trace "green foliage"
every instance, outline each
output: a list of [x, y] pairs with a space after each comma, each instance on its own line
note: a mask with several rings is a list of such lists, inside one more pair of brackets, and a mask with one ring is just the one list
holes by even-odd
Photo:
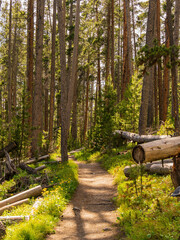
[[174, 129], [175, 131], [174, 125], [174, 121], [173, 123], [172, 119], [169, 119], [167, 120], [163, 123], [162, 123], [158, 132], [156, 133], [159, 135], [174, 135]]
[[[88, 157], [86, 156], [86, 152], [84, 150], [76, 155], [77, 159], [83, 159], [83, 154], [89, 161], [92, 155], [96, 154], [96, 161], [100, 161], [105, 168], [112, 174], [114, 175], [117, 186], [118, 195], [115, 200], [118, 207], [118, 211], [119, 215], [117, 219], [120, 227], [125, 232], [127, 239], [136, 240], [146, 240], [150, 239], [155, 240], [178, 240], [180, 235], [179, 225], [180, 219], [180, 203], [177, 199], [170, 196], [173, 188], [170, 176], [164, 176], [150, 175], [143, 173], [139, 167], [132, 169], [131, 178], [127, 179], [123, 172], [125, 166], [133, 164], [131, 157], [131, 152], [121, 148], [117, 155], [117, 150], [113, 150], [110, 154], [101, 154], [88, 151]], [[132, 149], [132, 144], [127, 147]]]
[[116, 106], [116, 94], [111, 85], [107, 85], [105, 88], [102, 98], [99, 101], [96, 113], [96, 123], [94, 127], [90, 130], [89, 137], [90, 144], [92, 148], [97, 150], [104, 149], [110, 149], [112, 148], [113, 140], [113, 133], [115, 126], [115, 114], [117, 109]]
[[176, 58], [176, 62], [170, 63], [168, 63], [167, 67], [170, 68], [172, 67], [171, 64], [178, 64], [179, 62], [178, 57], [179, 51], [179, 47], [175, 46], [167, 47], [164, 45], [158, 45], [158, 42], [155, 38], [154, 42], [154, 46], [152, 47], [148, 47], [148, 45], [146, 45], [139, 50], [138, 55], [136, 59], [136, 62], [137, 66], [145, 65], [143, 72], [145, 72], [147, 67], [153, 66], [156, 63], [161, 63], [161, 58], [166, 56], [170, 56], [171, 58], [172, 54], [175, 60]]
[[[43, 198], [38, 200], [40, 204], [32, 210], [32, 206], [35, 200], [31, 199], [30, 205], [26, 204], [21, 206], [15, 207], [11, 210], [4, 211], [3, 215], [18, 215], [25, 216], [30, 215], [31, 210], [33, 214], [28, 221], [24, 221], [20, 223], [9, 225], [7, 229], [6, 235], [4, 239], [7, 240], [11, 239], [16, 240], [38, 240], [45, 239], [46, 234], [53, 232], [53, 227], [57, 222], [68, 201], [69, 201], [76, 188], [78, 183], [77, 179], [78, 179], [77, 165], [73, 161], [69, 161], [68, 163], [61, 164], [54, 166], [49, 166], [46, 171], [47, 171], [49, 179], [51, 180], [51, 184], [55, 184], [55, 186], [50, 189], [43, 189]], [[51, 156], [51, 160], [55, 160], [56, 156], [55, 154]]]
[[132, 76], [131, 82], [128, 86], [127, 90], [126, 90], [124, 98], [118, 105], [118, 111], [116, 114], [117, 118], [116, 116], [117, 121], [118, 129], [120, 128], [124, 130], [136, 132], [138, 129], [139, 114], [140, 110], [141, 96], [142, 82], [142, 78], [139, 78], [137, 72]]

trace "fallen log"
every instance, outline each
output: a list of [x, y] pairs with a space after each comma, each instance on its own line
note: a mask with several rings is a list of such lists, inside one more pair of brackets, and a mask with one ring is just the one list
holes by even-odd
[[29, 221], [30, 217], [31, 216], [0, 216], [0, 221], [17, 221], [24, 220]]
[[34, 158], [27, 161], [26, 160], [26, 164], [30, 164], [39, 162], [49, 158], [51, 156], [47, 155], [45, 155], [38, 158], [39, 159]]
[[37, 186], [31, 189], [24, 191], [13, 196], [9, 198], [5, 199], [1, 201], [0, 202], [0, 208], [7, 205], [7, 204], [11, 204], [18, 201], [28, 198], [32, 197], [36, 197], [40, 195], [42, 191], [42, 187], [40, 186], [41, 185]]
[[28, 197], [27, 199], [24, 199], [20, 201], [7, 205], [1, 208], [0, 209], [0, 214], [1, 214], [6, 210], [12, 208], [12, 207], [21, 205], [25, 203], [28, 203], [29, 201]]
[[[157, 162], [156, 164], [156, 162], [145, 164], [147, 165], [142, 165], [143, 169], [143, 171], [147, 172], [151, 174], [166, 175], [171, 173], [172, 171], [173, 166], [173, 162], [169, 163], [162, 163], [164, 164]], [[130, 166], [126, 166], [124, 169], [124, 173], [126, 177], [131, 177], [131, 176], [133, 169], [137, 168], [138, 170], [139, 165], [132, 165]], [[140, 172], [140, 169], [139, 170]]]
[[140, 135], [135, 133], [127, 132], [128, 131], [115, 130], [115, 134], [117, 134], [121, 135], [121, 137], [130, 141], [136, 142], [138, 143], [142, 143], [154, 141], [166, 138], [170, 138], [173, 136], [167, 135]]
[[178, 136], [179, 137], [166, 138], [164, 139], [151, 142], [142, 144], [139, 144], [133, 148], [132, 155], [133, 158], [135, 162], [140, 163], [150, 162], [162, 159], [164, 159], [178, 155], [180, 152], [180, 137]]
[[29, 166], [23, 162], [22, 163], [21, 162], [19, 166], [22, 170], [26, 170], [28, 173], [33, 174], [37, 174], [37, 172], [42, 170], [46, 168], [46, 166], [44, 165], [40, 166], [36, 168], [33, 168]]
[[5, 151], [8, 152], [10, 152], [17, 148], [17, 143], [16, 142], [12, 142], [7, 145], [7, 146], [0, 150], [0, 158], [3, 158], [5, 155]]

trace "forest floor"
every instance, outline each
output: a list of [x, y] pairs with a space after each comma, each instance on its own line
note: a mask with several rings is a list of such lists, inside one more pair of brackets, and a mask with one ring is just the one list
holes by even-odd
[[87, 240], [91, 239], [98, 240], [110, 240], [123, 239], [123, 235], [120, 231], [116, 223], [117, 215], [116, 208], [113, 202], [113, 198], [114, 198], [117, 192], [115, 185], [113, 183], [113, 179], [111, 175], [101, 168], [100, 164], [96, 163], [86, 163], [77, 161], [79, 168], [79, 185], [70, 203], [64, 212], [62, 217], [60, 221], [55, 229], [55, 234], [49, 235], [46, 240]]

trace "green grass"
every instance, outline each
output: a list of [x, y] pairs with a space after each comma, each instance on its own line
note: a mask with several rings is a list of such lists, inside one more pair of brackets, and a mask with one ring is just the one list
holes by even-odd
[[[6, 235], [3, 240], [38, 240], [45, 239], [45, 237], [48, 233], [52, 233], [54, 230], [54, 228], [67, 204], [75, 190], [78, 184], [78, 176], [77, 165], [72, 161], [68, 161], [70, 162], [56, 165], [51, 165], [45, 170], [50, 180], [50, 184], [57, 184], [52, 187], [47, 189], [43, 189], [43, 197], [40, 202], [37, 208], [32, 209], [35, 199], [31, 199], [30, 204], [25, 204], [18, 207], [14, 207], [12, 210], [3, 212], [3, 216], [15, 216], [20, 215], [22, 216], [31, 215], [30, 220], [12, 224], [7, 224], [7, 228]], [[7, 182], [6, 185], [7, 185], [6, 190], [12, 185], [13, 180], [11, 184]], [[50, 159], [55, 161], [56, 155], [52, 155]], [[24, 173], [20, 173], [20, 177], [24, 176]], [[33, 215], [30, 214], [33, 209]], [[18, 178], [18, 176], [15, 177]]]
[[[101, 162], [102, 166], [114, 176], [115, 182], [117, 185], [117, 195], [116, 202], [119, 215], [117, 220], [120, 227], [125, 233], [127, 240], [146, 240], [150, 239], [155, 240], [178, 240], [180, 233], [180, 203], [177, 199], [170, 196], [170, 195], [174, 188], [173, 187], [170, 176], [163, 176], [143, 174], [142, 179], [139, 175], [135, 174], [132, 180], [126, 178], [123, 172], [125, 166], [134, 164], [131, 155], [131, 146], [127, 146], [127, 152], [124, 152], [125, 148], [118, 149], [113, 151], [109, 154], [100, 154], [100, 152], [93, 153], [89, 150], [84, 150], [76, 154], [76, 158], [81, 160]], [[116, 155], [118, 151], [120, 154]]]

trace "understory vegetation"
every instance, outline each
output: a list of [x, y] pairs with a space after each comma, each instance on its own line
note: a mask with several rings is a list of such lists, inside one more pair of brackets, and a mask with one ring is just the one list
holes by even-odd
[[125, 166], [134, 164], [134, 163], [131, 157], [131, 151], [132, 145], [129, 145], [123, 148], [113, 149], [109, 154], [103, 154], [89, 150], [83, 150], [75, 155], [78, 160], [87, 161], [87, 162], [96, 161], [100, 162], [105, 169], [114, 176], [115, 182], [117, 185], [117, 196], [115, 200], [118, 210], [119, 215], [117, 219], [118, 224], [125, 233], [126, 239], [135, 240], [146, 240], [150, 239], [157, 240], [178, 240], [180, 236], [180, 231], [179, 227], [180, 219], [180, 202], [175, 198], [171, 197], [171, 193], [174, 191], [170, 175], [164, 176], [159, 176], [155, 174], [149, 175], [143, 172], [143, 169], [137, 166], [136, 170], [131, 173], [131, 177], [127, 179], [123, 172]]
[[[78, 184], [78, 179], [77, 166], [72, 160], [67, 163], [57, 164], [48, 166], [45, 171], [49, 179], [49, 183], [52, 187], [43, 189], [43, 193], [41, 197], [36, 200], [32, 199], [30, 200], [29, 204], [24, 204], [21, 206], [15, 207], [11, 210], [7, 210], [2, 214], [5, 216], [30, 216], [30, 220], [17, 223], [6, 223], [7, 226], [6, 235], [3, 240], [40, 240], [45, 239], [45, 237], [48, 233], [52, 233], [54, 231], [53, 229], [56, 224], [66, 205], [70, 199]], [[25, 176], [31, 179], [31, 175], [24, 174], [26, 173], [22, 171], [12, 180], [6, 181], [0, 186], [1, 198], [2, 199], [6, 197], [9, 189], [13, 187], [18, 180]], [[56, 160], [56, 154], [51, 155], [51, 160]], [[35, 186], [39, 184], [32, 184], [30, 188]], [[33, 204], [37, 201], [37, 204]]]

